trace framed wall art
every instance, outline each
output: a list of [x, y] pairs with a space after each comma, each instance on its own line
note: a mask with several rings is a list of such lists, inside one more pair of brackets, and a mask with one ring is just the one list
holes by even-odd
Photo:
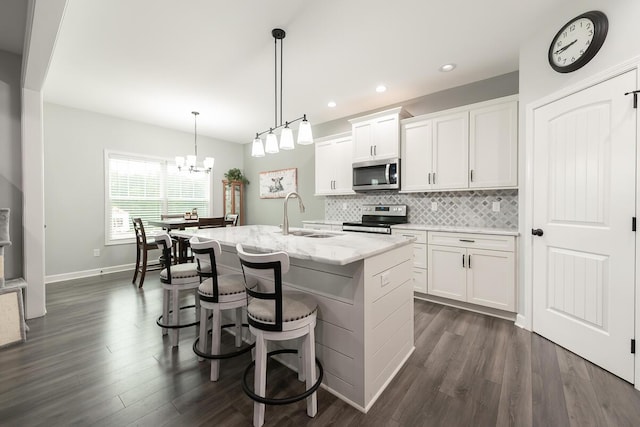
[[288, 169], [284, 169], [264, 172], [260, 172], [260, 198], [284, 198], [286, 194], [293, 191], [297, 191], [297, 168], [292, 168]]

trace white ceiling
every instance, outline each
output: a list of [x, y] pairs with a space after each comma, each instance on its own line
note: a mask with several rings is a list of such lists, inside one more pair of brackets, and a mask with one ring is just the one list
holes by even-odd
[[[274, 122], [274, 42], [270, 31], [278, 26], [288, 32], [284, 42], [284, 119], [294, 119], [306, 113], [312, 125], [374, 109], [456, 86], [517, 70], [520, 41], [535, 30], [536, 23], [552, 11], [557, 0], [347, 0], [302, 1], [298, 0], [69, 0], [43, 94], [46, 101], [190, 132], [194, 130], [192, 110], [199, 110], [198, 133], [220, 139], [242, 143], [250, 142], [256, 132], [268, 129]], [[457, 62], [457, 69], [449, 73], [438, 72], [439, 66], [448, 62]], [[377, 94], [374, 89], [381, 82], [388, 87], [387, 93]], [[326, 106], [331, 99], [338, 104], [333, 110]]]

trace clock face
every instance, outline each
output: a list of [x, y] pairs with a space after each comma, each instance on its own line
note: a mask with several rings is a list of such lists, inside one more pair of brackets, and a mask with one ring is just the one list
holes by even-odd
[[594, 57], [604, 42], [608, 28], [608, 22], [606, 16], [602, 12], [596, 11], [591, 11], [577, 17], [566, 24], [555, 36], [550, 46], [548, 54], [548, 59], [551, 66], [554, 70], [564, 73], [574, 71], [582, 67]]
[[574, 63], [584, 55], [593, 41], [594, 33], [594, 24], [590, 19], [582, 18], [572, 22], [563, 29], [553, 45], [554, 50], [551, 61], [558, 66], [563, 67]]

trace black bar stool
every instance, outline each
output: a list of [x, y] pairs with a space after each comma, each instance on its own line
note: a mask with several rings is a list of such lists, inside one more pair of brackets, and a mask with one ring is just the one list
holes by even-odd
[[[314, 417], [317, 412], [316, 391], [322, 382], [323, 372], [322, 366], [315, 356], [315, 339], [314, 330], [316, 323], [317, 303], [312, 296], [301, 292], [282, 292], [282, 277], [290, 268], [289, 256], [285, 251], [265, 254], [254, 254], [245, 252], [239, 243], [236, 248], [247, 284], [252, 285], [250, 278], [257, 277], [259, 284], [255, 287], [246, 286], [246, 293], [252, 298], [247, 305], [247, 315], [250, 331], [256, 337], [255, 360], [246, 368], [243, 378], [243, 390], [254, 402], [254, 427], [263, 426], [265, 413], [265, 404], [276, 405], [292, 403], [307, 398], [307, 416]], [[301, 338], [299, 377], [306, 381], [306, 391], [296, 396], [278, 399], [266, 397], [266, 379], [267, 357], [283, 353], [298, 353], [298, 350], [278, 350], [267, 353], [267, 341], [281, 341]], [[254, 391], [247, 386], [247, 375], [255, 364]], [[316, 364], [319, 369], [316, 376]]]
[[[220, 352], [220, 342], [222, 329], [235, 326], [235, 344], [238, 349], [242, 344], [242, 310], [247, 304], [247, 296], [245, 290], [245, 283], [242, 274], [217, 275], [216, 256], [221, 255], [221, 248], [219, 242], [209, 239], [204, 239], [194, 236], [189, 241], [192, 252], [194, 254], [201, 283], [198, 288], [198, 296], [200, 304], [200, 333], [193, 345], [194, 352], [201, 358], [211, 360], [210, 381], [217, 381], [219, 377], [219, 361], [240, 355], [254, 348], [255, 344], [249, 345], [236, 351], [222, 354]], [[221, 314], [222, 310], [235, 310], [235, 324], [221, 324]], [[212, 313], [211, 344], [211, 353], [205, 352], [209, 309]], [[255, 287], [257, 280], [253, 279], [249, 281], [250, 286]]]

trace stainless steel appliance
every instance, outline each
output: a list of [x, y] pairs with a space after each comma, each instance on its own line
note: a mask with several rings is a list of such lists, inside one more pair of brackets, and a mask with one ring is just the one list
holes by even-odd
[[342, 231], [352, 231], [373, 233], [386, 234], [391, 234], [391, 225], [396, 224], [407, 223], [407, 205], [362, 205], [362, 219], [358, 222], [344, 222], [342, 226]]
[[384, 159], [382, 160], [375, 160], [353, 163], [353, 191], [359, 191], [386, 190], [396, 190], [400, 189], [400, 159]]

